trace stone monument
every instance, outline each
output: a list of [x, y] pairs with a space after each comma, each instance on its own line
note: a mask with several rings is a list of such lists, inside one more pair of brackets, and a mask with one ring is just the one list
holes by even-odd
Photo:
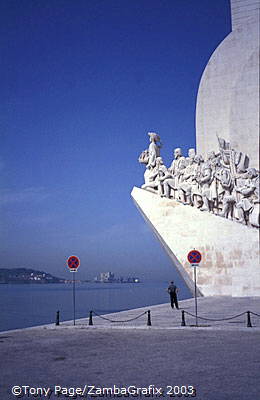
[[195, 248], [202, 253], [203, 259], [197, 275], [197, 287], [200, 295], [260, 296], [259, 235], [259, 172], [258, 168], [259, 98], [256, 94], [259, 89], [259, 40], [256, 34], [258, 27], [259, 4], [252, 0], [246, 0], [242, 7], [238, 0], [231, 0], [232, 20], [232, 31], [214, 52], [203, 74], [198, 91], [196, 115], [196, 129], [197, 151], [190, 149], [186, 158], [179, 147], [174, 150], [174, 159], [168, 169], [164, 164], [160, 152], [160, 136], [156, 133], [149, 133], [150, 141], [149, 149], [142, 151], [138, 161], [146, 166], [142, 188], [133, 188], [132, 196], [136, 205], [159, 239], [192, 292], [194, 291], [193, 272], [186, 258], [189, 251]]
[[217, 151], [216, 135], [225, 138], [233, 148], [242, 149], [250, 158], [251, 166], [259, 169], [259, 159], [258, 155], [259, 143], [259, 29], [259, 0], [231, 0], [232, 31], [222, 42], [213, 53], [203, 73], [198, 92], [196, 112], [196, 137], [197, 151], [205, 157], [208, 152], [212, 150]]

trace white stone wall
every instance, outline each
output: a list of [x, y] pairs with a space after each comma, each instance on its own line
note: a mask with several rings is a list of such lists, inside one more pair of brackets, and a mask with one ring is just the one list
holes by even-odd
[[188, 286], [192, 291], [194, 286], [193, 279], [193, 270], [187, 259], [188, 252], [195, 248], [201, 252], [203, 258], [197, 274], [198, 287], [202, 295], [260, 296], [259, 238], [258, 230], [199, 210], [193, 207], [160, 197], [156, 194], [135, 187], [131, 194], [136, 204], [144, 217], [158, 237]]
[[[232, 0], [230, 1], [231, 5], [232, 25], [232, 31], [241, 27], [241, 25], [247, 24], [254, 23], [259, 12], [259, 0]], [[259, 25], [259, 21], [258, 19], [258, 23]]]
[[232, 31], [217, 48], [212, 55], [203, 73], [198, 92], [196, 110], [196, 130], [197, 152], [205, 156], [211, 150], [218, 151], [217, 134], [231, 142], [231, 146], [248, 154], [251, 166], [259, 169], [259, 8], [260, 2], [255, 0], [231, 0], [232, 18]]

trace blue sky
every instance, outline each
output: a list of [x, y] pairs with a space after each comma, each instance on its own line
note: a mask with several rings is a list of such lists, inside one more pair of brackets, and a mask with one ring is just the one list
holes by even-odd
[[0, 153], [1, 189], [1, 267], [27, 267], [44, 270], [60, 276], [68, 276], [65, 266], [66, 257], [75, 253], [82, 259], [78, 278], [91, 278], [102, 271], [112, 270], [121, 275], [135, 274], [143, 278], [168, 279], [175, 276], [171, 262], [139, 214], [130, 197], [131, 187], [142, 185], [144, 168], [138, 163], [138, 154], [148, 146], [148, 131], [158, 131], [163, 143], [162, 155], [167, 165], [171, 163], [173, 147], [182, 147], [185, 154], [188, 148], [195, 146], [195, 103], [200, 77], [212, 52], [231, 30], [229, 0], [187, 0], [44, 0], [10, 0], [0, 5], [1, 87], [1, 149]]

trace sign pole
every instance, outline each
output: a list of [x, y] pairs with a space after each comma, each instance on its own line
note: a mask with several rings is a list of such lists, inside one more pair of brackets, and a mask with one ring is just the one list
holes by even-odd
[[73, 271], [73, 311], [74, 323], [74, 327], [75, 325], [75, 271]]
[[198, 321], [197, 306], [197, 282], [195, 281], [197, 281], [196, 277], [197, 279], [196, 274], [197, 276], [196, 271], [197, 267], [195, 265], [194, 270], [194, 278], [195, 294], [195, 308], [196, 322], [196, 326], [198, 326]]
[[75, 320], [75, 273], [77, 270], [80, 264], [80, 261], [78, 257], [76, 256], [70, 256], [67, 260], [67, 264], [70, 270], [73, 274], [73, 281], [72, 279], [73, 286], [72, 290], [73, 298], [73, 322], [74, 326], [76, 325]]
[[194, 287], [195, 305], [195, 310], [196, 322], [196, 326], [198, 326], [198, 316], [197, 297], [197, 272], [196, 270], [199, 265], [200, 261], [201, 261], [202, 257], [201, 253], [197, 250], [194, 249], [190, 251], [187, 256], [188, 261], [194, 269]]

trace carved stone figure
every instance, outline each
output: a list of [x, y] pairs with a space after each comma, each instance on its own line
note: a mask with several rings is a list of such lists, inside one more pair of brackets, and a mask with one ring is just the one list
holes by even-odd
[[222, 167], [214, 173], [216, 178], [219, 182], [217, 196], [218, 194], [218, 202], [222, 202], [222, 210], [220, 214], [219, 215], [223, 217], [228, 218], [230, 214], [231, 218], [233, 218], [233, 211], [234, 205], [236, 200], [232, 193], [233, 189], [233, 183], [230, 170], [226, 168]]
[[158, 195], [163, 196], [163, 182], [164, 178], [168, 173], [168, 171], [166, 167], [163, 163], [163, 161], [161, 157], [157, 157], [155, 166], [152, 171], [149, 177], [149, 181], [143, 185], [142, 186], [143, 189], [146, 189], [154, 192], [158, 191]]
[[259, 173], [253, 168], [249, 168], [246, 174], [245, 174], [247, 178], [245, 184], [241, 187], [235, 187], [236, 192], [240, 193], [242, 196], [240, 200], [236, 205], [238, 212], [239, 220], [237, 221], [246, 224], [250, 223], [254, 226], [259, 227], [259, 213], [254, 212], [254, 210], [259, 211]]
[[235, 151], [234, 149], [231, 149], [230, 143], [225, 141], [224, 139], [217, 136], [219, 145], [219, 149], [222, 160], [226, 166], [233, 164], [235, 168], [238, 173], [244, 173], [247, 169], [249, 165], [249, 159], [247, 155], [246, 154], [239, 151]]
[[214, 152], [210, 152], [207, 157], [207, 161], [202, 165], [201, 172], [201, 176], [199, 182], [200, 183], [202, 192], [201, 191], [202, 196], [203, 204], [202, 208], [199, 209], [202, 211], [206, 211], [213, 212], [213, 204], [216, 197], [216, 192], [215, 188], [212, 184], [214, 181], [214, 173], [213, 168], [214, 164], [212, 162], [215, 157], [216, 157]]
[[188, 151], [188, 157], [186, 159], [187, 166], [189, 163], [189, 162], [193, 161], [196, 155], [196, 152], [194, 148], [190, 148]]
[[158, 134], [153, 132], [149, 132], [148, 134], [150, 137], [150, 144], [148, 150], [149, 154], [149, 158], [147, 166], [148, 169], [152, 169], [156, 164], [156, 158], [159, 157], [160, 157], [160, 146], [156, 143], [160, 142], [160, 138]]
[[195, 149], [191, 148], [193, 149], [189, 149], [188, 153], [188, 157], [186, 160], [187, 165], [185, 169], [183, 171], [182, 180], [179, 184], [179, 188], [178, 193], [179, 193], [179, 197], [183, 204], [193, 205], [192, 204], [192, 192], [194, 193], [198, 187], [198, 182], [197, 184], [196, 178], [198, 171], [198, 164], [195, 160]]
[[155, 168], [156, 162], [156, 158], [160, 156], [160, 151], [161, 145], [157, 144], [160, 142], [160, 137], [157, 133], [153, 132], [148, 132], [149, 138], [150, 136], [150, 141], [149, 148], [143, 151], [140, 155], [138, 160], [141, 164], [145, 164], [146, 166], [146, 170], [144, 174], [144, 178], [145, 184], [147, 184], [151, 182], [150, 177], [153, 173], [153, 168]]
[[241, 223], [256, 227], [260, 227], [259, 216], [259, 172], [252, 168], [248, 168], [249, 160], [247, 155], [231, 148], [230, 144], [223, 139], [218, 137], [219, 147], [219, 154], [212, 151], [208, 153], [206, 161], [200, 155], [196, 155], [195, 149], [189, 149], [187, 158], [184, 157], [180, 148], [174, 148], [174, 159], [169, 169], [166, 168], [160, 155], [160, 138], [157, 133], [149, 132], [150, 142], [149, 149], [143, 151], [139, 157], [139, 162], [146, 165], [146, 170], [144, 175], [145, 183], [142, 188], [156, 193], [162, 197], [172, 198], [186, 205], [194, 206], [202, 211], [212, 212], [226, 218], [234, 219]]
[[186, 162], [185, 157], [182, 156], [182, 152], [180, 148], [176, 148], [174, 151], [174, 159], [169, 169], [168, 168], [169, 175], [164, 180], [163, 187], [164, 185], [164, 195], [168, 198], [172, 197], [171, 196], [171, 188], [173, 191], [173, 197], [179, 200], [179, 197], [176, 198], [176, 192], [178, 191], [180, 182], [182, 181], [182, 177], [184, 170], [186, 166]]
[[201, 171], [201, 166], [203, 165], [204, 161], [202, 156], [197, 154], [194, 158], [194, 162], [196, 165], [196, 167], [194, 167], [195, 171], [195, 176], [193, 181], [191, 193], [192, 205], [193, 205], [197, 208], [198, 208], [202, 207], [203, 201], [202, 196], [202, 192], [200, 183]]

